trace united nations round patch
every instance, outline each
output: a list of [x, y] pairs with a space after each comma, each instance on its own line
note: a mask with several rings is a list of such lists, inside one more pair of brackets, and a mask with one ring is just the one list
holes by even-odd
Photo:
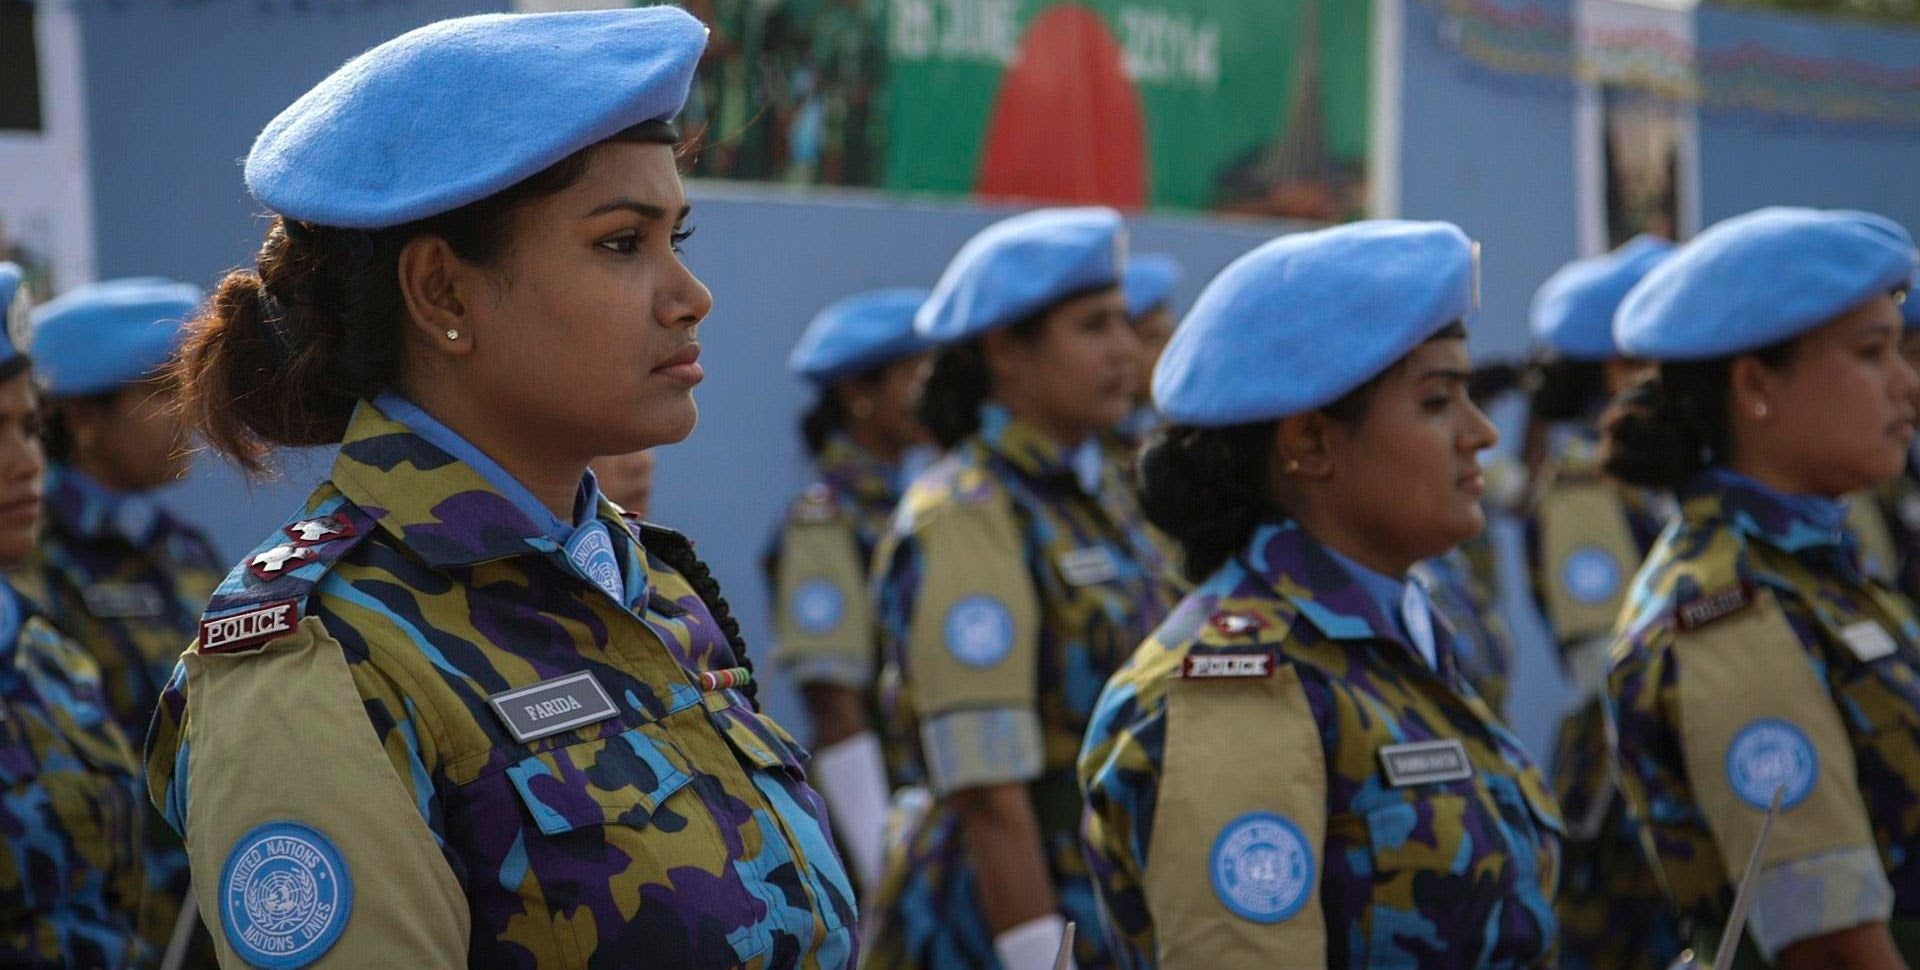
[[337, 848], [319, 831], [301, 823], [282, 821], [259, 825], [237, 841], [224, 864], [220, 888], [220, 912], [228, 944], [249, 964], [269, 970], [287, 970], [307, 966], [323, 955], [342, 934], [350, 914], [353, 890], [350, 875]]
[[981, 668], [991, 667], [1005, 659], [1011, 651], [1015, 634], [1011, 613], [997, 598], [987, 595], [975, 595], [961, 599], [948, 609], [943, 627], [946, 645], [950, 653], [964, 665]]
[[1217, 897], [1232, 913], [1255, 923], [1274, 924], [1296, 915], [1316, 888], [1313, 852], [1301, 830], [1287, 818], [1271, 812], [1249, 812], [1226, 824], [1214, 842], [1210, 857], [1210, 877]]
[[1578, 547], [1564, 559], [1561, 568], [1561, 580], [1568, 593], [1577, 601], [1584, 604], [1602, 603], [1613, 597], [1620, 587], [1622, 579], [1622, 569], [1614, 556], [1602, 549], [1594, 546]]
[[829, 633], [839, 626], [844, 615], [845, 599], [838, 586], [825, 578], [814, 578], [802, 582], [793, 592], [790, 602], [790, 610], [796, 624], [803, 632], [816, 635]]
[[1775, 718], [1761, 718], [1750, 722], [1736, 734], [1726, 754], [1726, 771], [1730, 786], [1741, 799], [1756, 808], [1767, 810], [1776, 789], [1783, 789], [1780, 808], [1784, 811], [1795, 807], [1811, 793], [1818, 776], [1818, 754], [1807, 735], [1793, 723]]

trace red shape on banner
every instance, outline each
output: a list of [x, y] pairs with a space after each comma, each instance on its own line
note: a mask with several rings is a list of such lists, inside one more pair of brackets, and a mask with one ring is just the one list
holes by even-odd
[[976, 188], [981, 196], [1140, 208], [1147, 202], [1145, 127], [1139, 96], [1125, 70], [1124, 53], [1097, 12], [1065, 3], [1042, 12], [1031, 21], [1014, 60], [1005, 73], [989, 121]]

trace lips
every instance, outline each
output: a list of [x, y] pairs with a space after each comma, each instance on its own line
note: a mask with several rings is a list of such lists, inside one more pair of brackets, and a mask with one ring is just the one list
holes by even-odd
[[1477, 498], [1484, 495], [1487, 486], [1484, 471], [1478, 468], [1461, 476], [1457, 481], [1459, 487], [1468, 492]]
[[700, 354], [699, 344], [687, 344], [653, 368], [652, 373], [683, 382], [690, 385], [699, 383], [704, 377], [704, 370], [698, 362]]
[[37, 517], [42, 500], [38, 493], [26, 493], [0, 502], [0, 519], [13, 520], [24, 518]]

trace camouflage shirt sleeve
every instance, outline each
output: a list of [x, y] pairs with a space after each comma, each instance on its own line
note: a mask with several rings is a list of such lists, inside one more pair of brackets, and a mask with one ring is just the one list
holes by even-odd
[[1156, 682], [1144, 687], [1125, 671], [1107, 685], [1097, 702], [1079, 758], [1079, 771], [1086, 802], [1082, 836], [1097, 892], [1109, 947], [1119, 966], [1133, 970], [1156, 966], [1154, 931], [1144, 892], [1144, 879], [1160, 782], [1165, 740], [1165, 694]]

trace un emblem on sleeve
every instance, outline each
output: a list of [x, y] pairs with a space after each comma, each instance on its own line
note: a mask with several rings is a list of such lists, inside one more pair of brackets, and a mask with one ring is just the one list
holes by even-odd
[[1224, 827], [1214, 842], [1210, 858], [1210, 875], [1217, 898], [1233, 913], [1255, 923], [1274, 924], [1296, 915], [1315, 888], [1314, 858], [1301, 829], [1285, 817], [1271, 812], [1250, 812], [1235, 819]]
[[1576, 601], [1585, 604], [1595, 604], [1604, 602], [1613, 596], [1620, 587], [1622, 576], [1620, 565], [1612, 555], [1595, 546], [1583, 546], [1573, 551], [1563, 562], [1561, 570], [1563, 585]]
[[256, 827], [236, 842], [225, 863], [220, 886], [220, 909], [227, 941], [247, 963], [269, 970], [287, 970], [307, 966], [325, 953], [345, 928], [351, 907], [352, 887], [349, 873], [336, 847], [315, 829], [295, 822], [272, 822]]
[[1776, 789], [1784, 788], [1781, 803], [1782, 811], [1795, 807], [1810, 794], [1817, 779], [1818, 755], [1807, 735], [1791, 722], [1773, 718], [1763, 718], [1752, 721], [1739, 731], [1729, 747], [1726, 757], [1726, 771], [1730, 786], [1741, 799], [1756, 808], [1767, 810]]
[[844, 612], [844, 598], [839, 588], [828, 579], [814, 578], [801, 583], [793, 593], [791, 604], [792, 615], [801, 630], [810, 634], [819, 635], [828, 633], [839, 626]]
[[960, 662], [969, 666], [983, 668], [994, 666], [1004, 660], [1012, 650], [1014, 635], [1013, 619], [1007, 608], [997, 598], [987, 595], [974, 595], [962, 599], [949, 608], [944, 623], [944, 635], [948, 650]]

